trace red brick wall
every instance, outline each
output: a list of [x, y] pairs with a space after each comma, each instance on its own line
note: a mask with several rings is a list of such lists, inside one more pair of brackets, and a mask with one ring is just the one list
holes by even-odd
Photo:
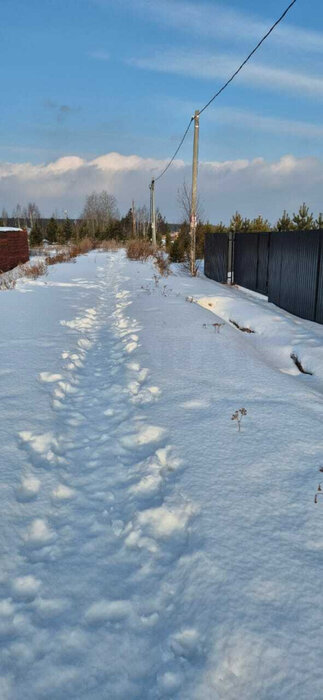
[[29, 259], [29, 249], [27, 232], [22, 230], [23, 231], [16, 231], [0, 232], [0, 273], [5, 272], [14, 268], [19, 264], [27, 262]]

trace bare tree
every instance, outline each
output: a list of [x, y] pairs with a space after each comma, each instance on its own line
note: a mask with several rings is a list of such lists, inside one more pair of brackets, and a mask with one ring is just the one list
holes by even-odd
[[35, 202], [29, 202], [27, 206], [26, 213], [26, 217], [29, 222], [30, 228], [34, 228], [33, 227], [36, 221], [40, 219], [40, 211], [38, 207]]
[[93, 236], [97, 233], [103, 231], [115, 219], [119, 217], [116, 198], [105, 191], [98, 193], [94, 192], [87, 196], [84, 208], [82, 213], [81, 218], [86, 221]]
[[146, 237], [148, 232], [149, 222], [149, 213], [147, 208], [145, 205], [136, 209], [136, 214], [137, 228], [139, 237]]
[[7, 210], [3, 207], [1, 215], [3, 226], [7, 226], [8, 220], [8, 214]]
[[[177, 201], [180, 207], [185, 221], [190, 223], [191, 215], [191, 191], [185, 180], [182, 185], [178, 190], [177, 195]], [[199, 195], [197, 201], [197, 220], [201, 221], [203, 216], [203, 212]]]
[[18, 228], [20, 228], [20, 221], [23, 215], [22, 207], [18, 202], [14, 210], [13, 211], [12, 216], [15, 220], [15, 222]]

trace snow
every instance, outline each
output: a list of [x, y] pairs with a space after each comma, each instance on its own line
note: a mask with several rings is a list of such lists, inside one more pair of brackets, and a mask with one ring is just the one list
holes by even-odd
[[3, 232], [14, 232], [21, 231], [24, 229], [13, 227], [0, 227], [0, 233]]
[[[159, 278], [152, 263], [129, 262], [122, 252], [83, 255], [74, 262], [50, 267], [47, 278], [19, 280], [15, 290], [1, 294], [0, 442], [2, 447], [0, 617], [0, 700], [104, 700], [156, 700], [163, 697], [179, 700], [320, 700], [322, 696], [321, 644], [322, 502], [313, 504], [323, 462], [323, 327], [297, 318], [240, 289], [224, 287], [201, 276], [193, 280], [175, 266], [169, 278]], [[239, 433], [231, 415], [241, 407], [248, 409]], [[313, 376], [301, 374], [290, 357], [294, 352]], [[256, 331], [252, 334], [240, 332], [230, 321]]]

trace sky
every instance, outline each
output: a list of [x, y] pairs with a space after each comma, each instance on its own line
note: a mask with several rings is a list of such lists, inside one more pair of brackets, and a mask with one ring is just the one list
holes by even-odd
[[[127, 212], [133, 198], [138, 205], [148, 204], [150, 178], [156, 177], [175, 150], [194, 109], [200, 109], [221, 86], [287, 6], [287, 0], [267, 0], [266, 4], [250, 0], [210, 1], [183, 0], [1, 0], [0, 56], [2, 95], [0, 115], [0, 205], [11, 211], [17, 202], [37, 201], [44, 216], [67, 211], [72, 218], [79, 215], [88, 192], [105, 189], [116, 195], [121, 213]], [[285, 209], [293, 212], [304, 199], [315, 213], [323, 210], [323, 7], [320, 0], [298, 0], [285, 19], [232, 84], [201, 117], [199, 190], [205, 219], [227, 221], [236, 209], [249, 218], [261, 213], [272, 221]], [[192, 131], [178, 156], [177, 161], [156, 186], [157, 205], [170, 221], [178, 221], [182, 218], [176, 191], [191, 178]]]

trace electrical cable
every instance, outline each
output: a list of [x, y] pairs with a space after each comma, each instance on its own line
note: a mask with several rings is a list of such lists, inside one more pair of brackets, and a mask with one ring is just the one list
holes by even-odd
[[[227, 81], [213, 96], [204, 106], [199, 112], [199, 117], [211, 104], [228, 86], [241, 71], [243, 68], [264, 42], [285, 17], [289, 11], [296, 2], [296, 0], [293, 0], [278, 19], [250, 53], [233, 74]], [[180, 142], [174, 154], [164, 169], [159, 176], [153, 179], [156, 182], [165, 174], [175, 159], [185, 140], [191, 125], [195, 117], [191, 117], [190, 121]]]
[[200, 116], [204, 112], [217, 97], [223, 92], [239, 73], [246, 64], [277, 26], [284, 18], [292, 7], [296, 2], [296, 0], [293, 0], [284, 12], [276, 22], [272, 26], [259, 42], [255, 48], [251, 52], [239, 67], [230, 78], [218, 91], [199, 112]]
[[179, 144], [179, 145], [170, 161], [169, 162], [160, 175], [156, 178], [153, 178], [155, 182], [159, 180], [166, 172], [173, 162], [180, 149], [184, 142], [189, 131], [191, 125], [194, 118], [192, 117]]

